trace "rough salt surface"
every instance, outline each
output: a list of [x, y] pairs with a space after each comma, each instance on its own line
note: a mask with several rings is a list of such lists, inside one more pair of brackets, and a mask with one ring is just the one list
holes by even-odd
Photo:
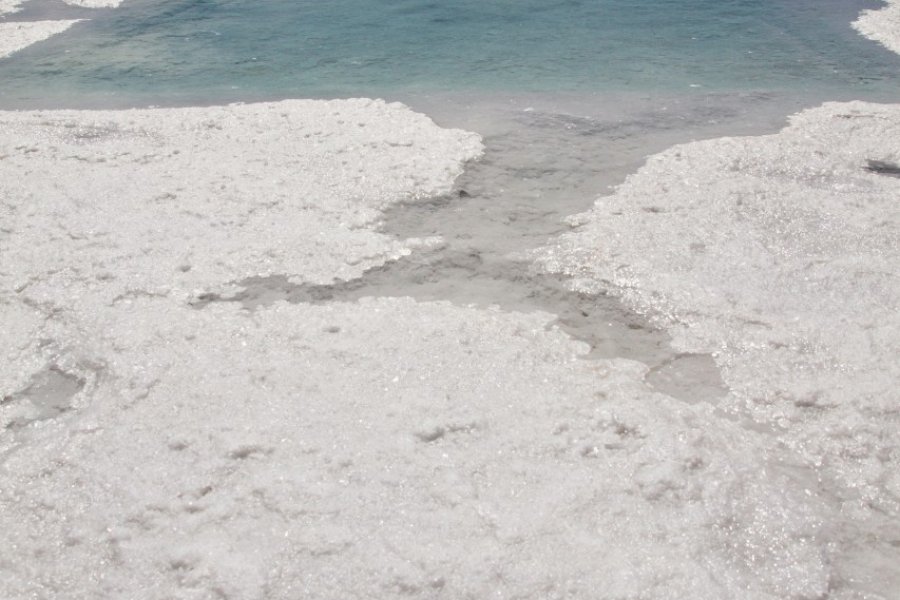
[[900, 53], [900, 0], [886, 0], [887, 4], [884, 8], [863, 11], [857, 21], [852, 24], [860, 33], [882, 44], [893, 52]]
[[[167, 296], [180, 303], [250, 276], [285, 273], [297, 281], [324, 283], [357, 276], [367, 269], [410, 252], [404, 244], [368, 228], [389, 203], [438, 194], [448, 189], [464, 161], [479, 154], [481, 146], [477, 135], [438, 128], [428, 119], [399, 105], [367, 100], [325, 102], [299, 101], [218, 108], [103, 112], [0, 113], [0, 206], [3, 216], [0, 294], [48, 313], [84, 314], [143, 295]], [[0, 393], [8, 393], [12, 380], [8, 370], [0, 381]]]
[[0, 60], [28, 46], [46, 39], [64, 31], [80, 20], [57, 20], [55, 21], [13, 22], [0, 23]]
[[831, 509], [794, 486], [790, 475], [768, 463], [759, 437], [703, 404], [689, 405], [648, 390], [640, 362], [582, 360], [586, 347], [549, 326], [551, 314], [509, 314], [399, 298], [319, 306], [281, 303], [251, 312], [231, 302], [192, 306], [197, 294], [255, 274], [282, 273], [304, 282], [352, 276], [406, 252], [405, 245], [372, 231], [380, 209], [392, 202], [445, 192], [464, 161], [481, 151], [477, 135], [442, 130], [399, 105], [355, 100], [151, 111], [10, 113], [0, 114], [0, 361], [0, 542], [0, 596], [74, 598], [519, 597], [620, 598], [853, 598], [834, 566], [836, 555], [826, 523]]
[[599, 199], [592, 211], [572, 219], [578, 228], [538, 254], [545, 269], [571, 275], [575, 289], [587, 292], [610, 291], [669, 330], [681, 351], [714, 354], [731, 393], [719, 413], [766, 433], [772, 459], [794, 469], [799, 479], [809, 479], [811, 489], [839, 510], [831, 526], [835, 537], [846, 550], [845, 561], [873, 564], [866, 576], [870, 591], [893, 597], [900, 584], [900, 446], [900, 360], [900, 275], [900, 106], [858, 103], [828, 104], [792, 117], [790, 126], [775, 136], [729, 138], [678, 146], [654, 157], [611, 196]]
[[547, 326], [551, 315], [514, 315], [392, 298], [323, 306], [279, 304], [250, 314], [233, 305], [214, 304], [201, 311], [144, 296], [107, 315], [103, 329], [71, 350], [99, 366], [70, 412], [22, 431], [2, 464], [0, 527], [8, 552], [1, 559], [3, 597], [273, 598], [420, 597], [598, 597], [704, 598], [817, 597], [829, 587], [828, 551], [813, 507], [763, 467], [751, 435], [699, 408], [650, 392], [641, 382], [644, 366], [626, 361], [595, 363], [577, 359], [584, 347]]

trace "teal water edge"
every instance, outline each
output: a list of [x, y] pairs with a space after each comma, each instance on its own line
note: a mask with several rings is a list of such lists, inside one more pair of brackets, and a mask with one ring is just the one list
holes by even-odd
[[[860, 36], [848, 25], [861, 10], [879, 5], [871, 0], [446, 0], [441, 2], [413, 0], [127, 0], [119, 9], [95, 11], [67, 32], [0, 62], [0, 103], [1, 107], [169, 105], [294, 97], [402, 96], [429, 93], [659, 93], [677, 94], [758, 91], [828, 97], [888, 98], [897, 93], [900, 58]], [[67, 14], [58, 4], [34, 0], [26, 6], [26, 18]]]

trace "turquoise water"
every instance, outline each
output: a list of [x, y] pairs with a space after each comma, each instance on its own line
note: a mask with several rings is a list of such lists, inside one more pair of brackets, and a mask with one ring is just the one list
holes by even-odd
[[[805, 92], [818, 96], [889, 97], [898, 91], [899, 58], [860, 36], [848, 25], [862, 9], [879, 5], [869, 0], [295, 0], [127, 0], [118, 10], [69, 11], [91, 19], [48, 41], [0, 62], [0, 104], [7, 106], [169, 104], [297, 97], [390, 96], [427, 92], [651, 92], [684, 93], [751, 90]], [[66, 8], [36, 0], [26, 7], [25, 18], [66, 15]]]

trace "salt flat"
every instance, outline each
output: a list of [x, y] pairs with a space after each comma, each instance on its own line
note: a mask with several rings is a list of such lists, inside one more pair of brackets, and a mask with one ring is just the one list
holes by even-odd
[[[759, 428], [706, 403], [690, 404], [651, 391], [638, 361], [582, 361], [585, 346], [546, 326], [552, 318], [390, 298], [318, 306], [281, 303], [247, 312], [234, 303], [197, 303], [208, 294], [228, 292], [247, 275], [279, 273], [310, 283], [354, 277], [422, 242], [390, 239], [374, 230], [380, 210], [391, 203], [443, 193], [481, 146], [476, 135], [443, 129], [399, 105], [353, 100], [139, 111], [6, 113], [2, 115], [3, 224], [2, 255], [3, 382], [2, 531], [17, 560], [4, 558], [4, 596], [291, 597], [299, 590], [314, 597], [540, 595], [590, 597], [600, 588], [615, 596], [784, 598], [818, 596], [830, 588], [854, 599], [859, 575], [893, 577], [893, 569], [852, 551], [873, 512], [894, 511], [890, 437], [895, 422], [883, 396], [836, 397], [827, 389], [816, 404], [782, 398], [800, 418], [753, 414]], [[835, 105], [825, 126], [852, 126], [861, 143], [897, 119], [890, 108]], [[742, 148], [768, 138], [708, 142], [732, 153], [692, 145], [698, 161], [729, 165], [751, 173], [768, 165], [734, 162], [761, 155]], [[853, 163], [835, 177], [878, 204], [896, 181]], [[794, 192], [783, 168], [802, 145], [790, 142], [784, 155], [761, 154], [781, 166], [756, 182]], [[564, 256], [593, 257], [581, 270], [600, 268], [593, 236]], [[815, 344], [793, 346], [777, 337], [776, 358], [807, 356]], [[804, 417], [810, 409], [851, 429], [845, 437]], [[739, 394], [742, 353], [731, 353], [724, 372]], [[778, 386], [777, 369], [757, 360], [755, 378]], [[804, 471], [815, 458], [827, 462], [827, 485]], [[678, 148], [654, 161], [619, 192], [681, 152]], [[658, 219], [669, 207], [657, 192], [653, 211], [631, 211]], [[847, 147], [843, 164], [823, 157], [830, 171], [862, 158]], [[890, 546], [890, 528], [881, 526], [875, 552]], [[833, 495], [855, 486], [866, 494], [834, 502]], [[891, 282], [871, 269], [850, 278]], [[894, 328], [896, 318], [878, 313], [874, 325]], [[664, 172], [653, 171], [653, 185], [674, 185]], [[879, 339], [896, 340], [891, 329], [876, 329]], [[706, 230], [709, 253], [719, 237]], [[776, 333], [788, 327], [772, 312]], [[853, 312], [841, 331], [853, 335]], [[645, 262], [655, 254], [637, 244]]]
[[[399, 105], [356, 100], [97, 113], [69, 111], [1, 114], [4, 225], [2, 251], [3, 386], [2, 531], [16, 559], [3, 558], [4, 596], [107, 597], [291, 597], [300, 591], [318, 597], [432, 595], [590, 594], [600, 586], [623, 595], [680, 593], [708, 599], [749, 587], [760, 598], [820, 592], [828, 583], [827, 551], [816, 515], [796, 489], [766, 472], [752, 435], [703, 406], [692, 406], [652, 392], [642, 381], [647, 367], [633, 361], [583, 361], [585, 346], [546, 326], [551, 315], [504, 313], [393, 298], [320, 306], [283, 304], [248, 312], [233, 304], [194, 302], [251, 274], [284, 273], [299, 281], [328, 282], [400, 257], [419, 241], [391, 240], [373, 230], [380, 207], [442, 193], [481, 146], [475, 134], [443, 129]], [[718, 548], [766, 548], [760, 560]], [[729, 578], [713, 579], [709, 561]]]
[[729, 393], [722, 399], [675, 399], [650, 388], [648, 366], [632, 359], [586, 360], [587, 347], [553, 326], [554, 316], [398, 298], [245, 306], [230, 301], [249, 277], [276, 277], [295, 284], [327, 284], [353, 279], [441, 240], [393, 238], [378, 228], [386, 208], [447, 195], [466, 164], [482, 155], [479, 135], [440, 127], [402, 105], [357, 98], [172, 109], [0, 112], [0, 540], [0, 598], [51, 598], [633, 598], [893, 600], [900, 585], [900, 458], [898, 262], [900, 251], [900, 106], [835, 102], [797, 114], [780, 134], [682, 144], [659, 154], [589, 212], [569, 219], [573, 230], [534, 253], [535, 267], [567, 276], [579, 294], [611, 293], [669, 333], [678, 352], [714, 355]]

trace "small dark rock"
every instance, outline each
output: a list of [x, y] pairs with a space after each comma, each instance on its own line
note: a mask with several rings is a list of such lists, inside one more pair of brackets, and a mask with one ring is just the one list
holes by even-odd
[[884, 161], [868, 159], [865, 170], [872, 173], [895, 177], [900, 177], [900, 165]]

